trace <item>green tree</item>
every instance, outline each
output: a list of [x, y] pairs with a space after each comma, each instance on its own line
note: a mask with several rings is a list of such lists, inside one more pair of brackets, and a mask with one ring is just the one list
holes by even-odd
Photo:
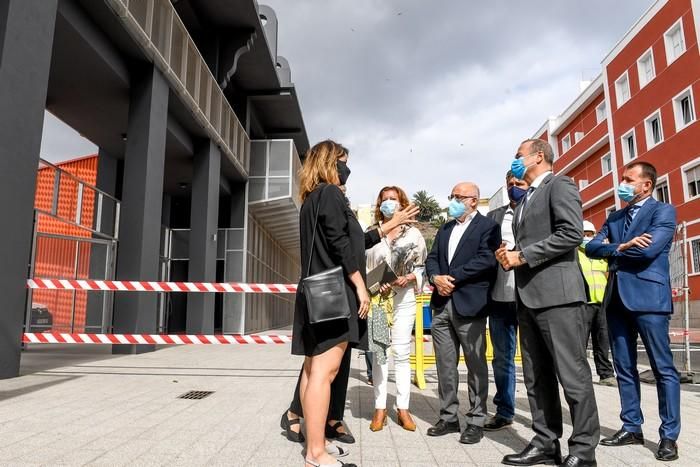
[[413, 195], [413, 202], [419, 209], [419, 213], [416, 220], [423, 222], [428, 222], [432, 221], [434, 217], [440, 214], [441, 210], [440, 206], [433, 196], [429, 195], [426, 190], [421, 190]]

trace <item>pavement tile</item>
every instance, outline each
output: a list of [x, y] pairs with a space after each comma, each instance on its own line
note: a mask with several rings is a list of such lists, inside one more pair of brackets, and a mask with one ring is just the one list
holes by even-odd
[[[33, 373], [25, 368], [23, 377], [0, 381], [0, 392], [13, 391], [14, 397], [0, 401], [0, 466], [65, 465], [128, 466], [302, 466], [302, 445], [287, 442], [279, 427], [279, 416], [288, 405], [302, 360], [289, 355], [288, 346], [181, 346], [162, 349], [151, 353], [107, 358], [98, 351], [91, 362], [89, 347], [79, 361], [74, 359], [75, 352], [54, 351], [55, 367]], [[411, 410], [418, 427], [416, 432], [407, 432], [395, 423], [393, 375], [389, 385], [389, 426], [377, 433], [368, 429], [374, 406], [372, 388], [364, 383], [364, 358], [353, 358], [345, 421], [358, 442], [347, 446], [351, 454], [341, 460], [366, 466], [432, 466], [499, 465], [503, 455], [521, 450], [533, 435], [530, 428], [529, 409], [521, 375], [518, 380], [515, 424], [503, 431], [487, 433], [477, 445], [460, 445], [458, 433], [436, 438], [426, 436], [426, 430], [438, 420], [439, 404], [434, 367], [429, 369], [427, 389], [412, 388]], [[659, 422], [655, 386], [643, 384], [642, 403], [646, 419], [647, 445], [618, 448], [599, 447], [597, 453], [599, 466], [700, 465], [693, 458], [700, 445], [700, 387], [682, 386], [683, 430], [679, 441], [681, 460], [661, 465], [653, 456]], [[595, 385], [603, 436], [611, 435], [620, 427], [618, 390]], [[199, 401], [177, 400], [177, 396], [191, 389], [214, 390], [214, 395]], [[45, 349], [35, 353], [30, 349], [23, 354], [23, 365], [47, 355]], [[563, 451], [570, 432], [568, 409], [564, 407]], [[460, 386], [460, 413], [467, 410], [466, 383]], [[32, 392], [34, 386], [56, 381], [61, 382]], [[466, 373], [462, 366], [460, 372], [462, 382]]]

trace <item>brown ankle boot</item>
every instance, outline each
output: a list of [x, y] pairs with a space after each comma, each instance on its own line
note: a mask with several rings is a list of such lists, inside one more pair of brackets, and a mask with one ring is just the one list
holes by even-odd
[[372, 421], [370, 425], [370, 430], [375, 432], [382, 430], [387, 423], [387, 409], [375, 409]]
[[408, 431], [416, 431], [416, 425], [410, 414], [409, 410], [405, 409], [398, 409], [397, 414], [398, 424], [403, 428]]

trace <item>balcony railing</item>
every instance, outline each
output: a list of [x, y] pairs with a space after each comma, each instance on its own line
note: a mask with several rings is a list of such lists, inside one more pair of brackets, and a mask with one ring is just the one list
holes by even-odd
[[220, 88], [180, 18], [169, 0], [105, 0], [121, 19], [127, 29], [168, 79], [174, 89], [185, 102], [189, 104], [194, 115], [210, 136], [239, 168], [243, 174], [247, 175], [249, 165], [250, 141], [248, 136]]

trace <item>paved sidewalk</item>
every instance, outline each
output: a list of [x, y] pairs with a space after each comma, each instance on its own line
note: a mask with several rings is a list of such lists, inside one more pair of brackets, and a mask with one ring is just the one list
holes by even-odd
[[[152, 353], [133, 356], [112, 356], [107, 348], [94, 346], [34, 347], [23, 353], [22, 377], [0, 382], [0, 465], [153, 465], [302, 466], [301, 446], [287, 441], [281, 434], [279, 419], [288, 404], [301, 363], [299, 358], [290, 356], [288, 345], [186, 346], [164, 348]], [[503, 455], [523, 448], [531, 436], [526, 396], [521, 377], [518, 382], [516, 422], [511, 429], [489, 434], [478, 445], [459, 445], [457, 433], [437, 439], [425, 436], [426, 429], [437, 420], [437, 386], [434, 372], [430, 372], [427, 390], [413, 389], [411, 408], [418, 425], [417, 432], [406, 432], [396, 424], [393, 410], [388, 427], [374, 434], [368, 428], [373, 409], [373, 389], [364, 382], [364, 358], [355, 354], [345, 417], [357, 440], [346, 460], [364, 466], [429, 466], [498, 465]], [[643, 406], [646, 410], [647, 445], [619, 448], [598, 447], [598, 461], [601, 466], [658, 464], [653, 456], [659, 422], [656, 407], [655, 386], [643, 385]], [[669, 465], [700, 465], [700, 409], [700, 386], [684, 385], [682, 399], [684, 424], [680, 442], [681, 459]], [[603, 435], [611, 435], [619, 426], [617, 388], [596, 386]], [[216, 391], [203, 400], [182, 400], [177, 397], [190, 390]], [[465, 398], [466, 384], [462, 384], [460, 394]]]

